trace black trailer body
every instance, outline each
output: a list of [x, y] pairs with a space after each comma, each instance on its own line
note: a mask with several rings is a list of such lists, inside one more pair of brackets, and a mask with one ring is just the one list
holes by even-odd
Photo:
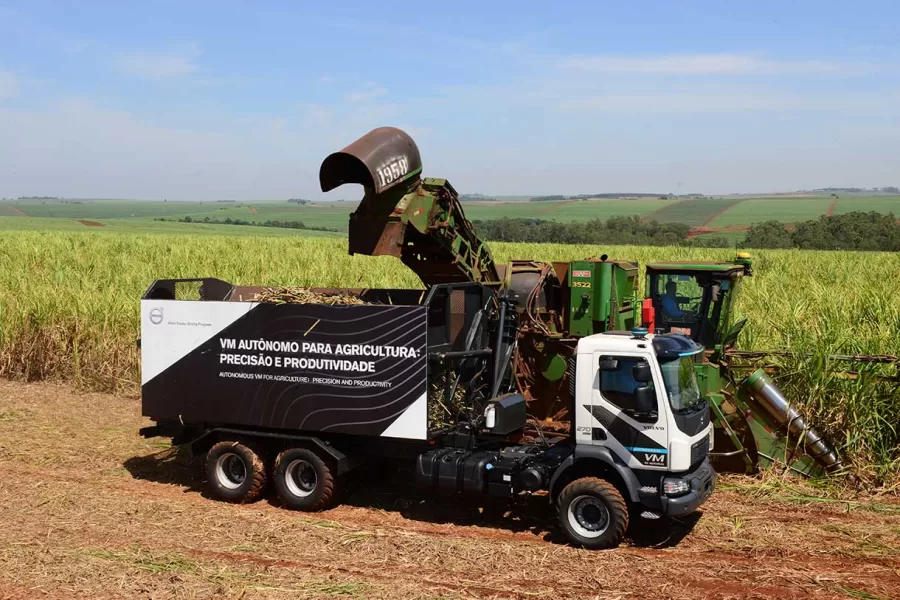
[[[243, 300], [253, 297], [253, 288], [240, 288], [215, 279], [155, 281], [141, 301], [142, 409], [154, 421], [204, 429], [223, 426], [295, 433], [345, 434], [425, 441], [429, 436], [429, 404], [454, 396], [462, 379], [467, 394], [477, 387], [477, 372], [487, 381], [487, 313], [493, 300], [493, 292], [476, 284], [436, 286], [428, 290], [355, 290], [368, 305], [265, 303]], [[319, 289], [320, 294], [339, 291]]]

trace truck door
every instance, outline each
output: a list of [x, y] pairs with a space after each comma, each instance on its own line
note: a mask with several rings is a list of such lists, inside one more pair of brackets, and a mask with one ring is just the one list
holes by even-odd
[[[665, 406], [660, 404], [658, 389], [662, 389], [657, 371], [643, 356], [595, 354], [596, 375], [591, 393], [591, 404], [589, 410], [593, 418], [591, 444], [605, 445], [633, 468], [658, 468], [665, 471], [667, 465], [668, 445]], [[643, 413], [638, 411], [637, 401], [638, 387], [649, 386], [654, 399], [653, 408], [650, 412]], [[648, 382], [638, 381], [635, 376], [637, 365], [644, 365], [643, 370], [649, 369], [652, 376]]]

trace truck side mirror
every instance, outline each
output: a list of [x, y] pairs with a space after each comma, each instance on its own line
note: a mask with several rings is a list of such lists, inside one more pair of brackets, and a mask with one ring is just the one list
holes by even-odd
[[618, 370], [618, 361], [614, 359], [605, 358], [601, 358], [599, 362], [599, 369], [602, 371], [614, 371]]
[[655, 390], [649, 386], [637, 387], [635, 391], [635, 400], [636, 408], [635, 413], [638, 415], [648, 416], [656, 412], [656, 397]]
[[640, 362], [633, 367], [632, 374], [634, 380], [641, 383], [646, 383], [652, 381], [652, 375], [649, 364], [645, 362]]

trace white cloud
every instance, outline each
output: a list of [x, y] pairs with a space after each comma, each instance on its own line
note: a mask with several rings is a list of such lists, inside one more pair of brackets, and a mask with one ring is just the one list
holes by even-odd
[[404, 131], [415, 140], [419, 140], [428, 136], [432, 133], [432, 129], [428, 127], [421, 127], [417, 126], [400, 124], [401, 125], [397, 125], [398, 128]]
[[567, 98], [559, 103], [559, 109], [566, 111], [591, 110], [621, 113], [683, 113], [732, 112], [764, 110], [787, 110], [833, 106], [836, 102], [826, 99], [819, 99], [788, 94], [762, 93], [756, 92], [744, 93], [724, 91], [718, 92], [678, 91], [653, 91], [648, 92], [612, 93]]
[[283, 118], [277, 118], [271, 120], [268, 124], [268, 128], [272, 133], [277, 135], [284, 134], [288, 125], [288, 121]]
[[307, 127], [322, 127], [327, 126], [331, 123], [335, 113], [328, 107], [316, 105], [310, 105], [305, 108], [303, 122]]
[[895, 113], [898, 99], [898, 92], [886, 92], [876, 95], [852, 91], [841, 93], [824, 94], [789, 92], [765, 87], [703, 86], [689, 86], [678, 89], [666, 89], [662, 88], [616, 92], [572, 94], [557, 104], [557, 108], [563, 111], [593, 111], [628, 114], [643, 113], [674, 114], [707, 113], [722, 113], [760, 111], [765, 112], [804, 111], [808, 110]]
[[183, 78], [198, 72], [198, 67], [195, 61], [200, 53], [196, 46], [192, 46], [185, 50], [179, 51], [145, 52], [130, 52], [119, 55], [117, 62], [118, 67], [126, 74], [138, 78], [152, 80], [160, 80], [174, 78]]
[[213, 127], [226, 132], [177, 129], [150, 122], [126, 111], [107, 109], [84, 99], [68, 99], [43, 108], [25, 109], [0, 108], [0, 197], [39, 194], [81, 197], [200, 199], [233, 198], [237, 199], [286, 198], [301, 191], [305, 194], [315, 191], [317, 160], [331, 150], [317, 141], [297, 140], [286, 131], [273, 135], [282, 125], [278, 119], [250, 121], [237, 130], [234, 119], [224, 119]]
[[19, 84], [17, 76], [10, 71], [0, 69], [0, 99], [4, 99], [17, 97], [19, 93]]
[[719, 54], [678, 54], [654, 56], [634, 57], [607, 55], [577, 55], [566, 57], [558, 61], [560, 69], [596, 73], [659, 75], [737, 75], [760, 74], [812, 74], [831, 73], [858, 70], [859, 66], [821, 61], [784, 61], [770, 60], [747, 54], [731, 53]]
[[359, 103], [368, 102], [388, 94], [388, 90], [374, 82], [368, 82], [359, 89], [346, 94], [345, 98], [347, 102], [354, 103]]

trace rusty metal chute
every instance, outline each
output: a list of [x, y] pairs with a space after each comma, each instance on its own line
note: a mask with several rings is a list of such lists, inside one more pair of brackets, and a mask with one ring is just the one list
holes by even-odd
[[391, 127], [381, 127], [373, 130], [339, 151], [328, 156], [321, 165], [319, 176], [322, 191], [327, 192], [347, 183], [362, 184], [367, 191], [371, 190], [376, 194], [380, 194], [410, 179], [418, 179], [423, 166], [417, 144], [404, 131]]
[[458, 194], [448, 181], [441, 179], [421, 178], [422, 167], [419, 149], [406, 133], [396, 128], [382, 127], [368, 133], [338, 152], [327, 157], [320, 167], [320, 183], [324, 192], [346, 183], [363, 184], [365, 194], [356, 210], [350, 215], [348, 251], [352, 254], [398, 256], [426, 285], [472, 281], [492, 285], [499, 285], [500, 280], [495, 263], [486, 245], [478, 238], [472, 225], [465, 216]]

